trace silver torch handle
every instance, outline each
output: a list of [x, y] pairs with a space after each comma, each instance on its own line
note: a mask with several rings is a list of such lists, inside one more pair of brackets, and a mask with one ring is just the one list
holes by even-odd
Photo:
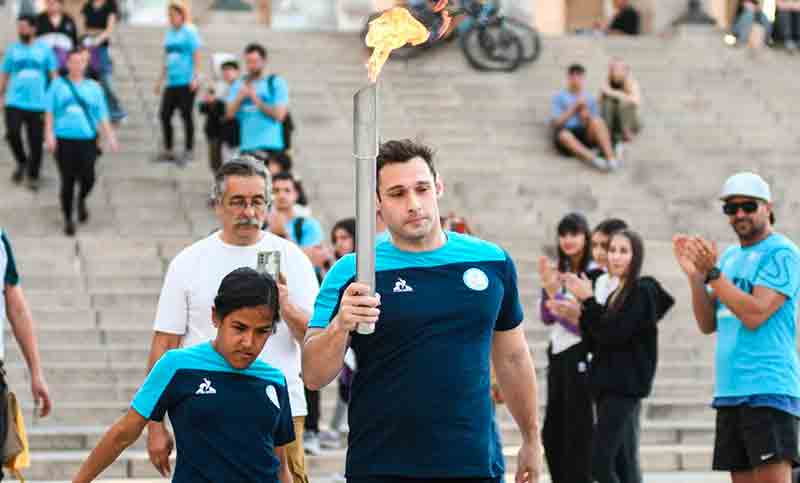
[[[376, 186], [376, 160], [378, 153], [378, 83], [372, 83], [357, 92], [354, 97], [354, 148], [356, 187], [356, 216], [357, 220], [356, 235], [357, 242], [356, 257], [358, 282], [368, 285], [370, 289], [370, 295], [375, 293]], [[367, 335], [374, 332], [374, 326], [370, 324], [359, 324], [356, 329], [357, 333]]]

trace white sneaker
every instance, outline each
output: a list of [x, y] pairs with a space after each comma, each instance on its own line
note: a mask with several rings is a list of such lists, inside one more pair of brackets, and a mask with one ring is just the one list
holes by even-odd
[[614, 146], [615, 155], [617, 159], [622, 159], [624, 156], [624, 152], [626, 147], [624, 142], [617, 142]]
[[621, 168], [622, 164], [621, 160], [618, 158], [614, 159], [612, 159], [608, 161], [608, 169], [611, 171], [615, 171]]
[[325, 449], [340, 449], [342, 446], [342, 435], [337, 431], [331, 430], [326, 431], [322, 431], [319, 435], [320, 446]]
[[307, 455], [317, 456], [322, 453], [319, 437], [316, 432], [306, 432], [304, 435], [304, 439], [303, 444], [304, 450]]
[[599, 156], [596, 156], [591, 162], [592, 165], [596, 168], [603, 171], [608, 171], [609, 169], [609, 165], [607, 160]]

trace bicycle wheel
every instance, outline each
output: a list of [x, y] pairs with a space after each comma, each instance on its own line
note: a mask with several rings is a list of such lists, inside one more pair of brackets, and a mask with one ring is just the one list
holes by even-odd
[[461, 47], [471, 66], [477, 70], [486, 71], [504, 71], [509, 72], [514, 70], [522, 63], [523, 45], [519, 38], [509, 29], [505, 28], [499, 22], [486, 25], [477, 25], [465, 32], [461, 37]]
[[520, 40], [523, 46], [523, 51], [522, 62], [528, 63], [537, 60], [541, 52], [541, 39], [537, 30], [528, 24], [516, 19], [508, 17], [504, 17], [503, 22], [506, 27], [515, 33]]

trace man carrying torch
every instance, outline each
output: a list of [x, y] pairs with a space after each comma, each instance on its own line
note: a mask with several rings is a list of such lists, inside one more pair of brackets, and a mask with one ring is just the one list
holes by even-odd
[[515, 266], [508, 254], [496, 245], [465, 235], [441, 230], [438, 202], [444, 187], [436, 172], [431, 149], [406, 139], [382, 143], [376, 161], [376, 204], [391, 236], [375, 245], [374, 289], [356, 274], [356, 257], [351, 254], [340, 259], [324, 280], [306, 336], [302, 364], [305, 384], [315, 390], [333, 381], [342, 368], [346, 349], [352, 347], [360, 364], [351, 389], [346, 477], [349, 483], [394, 483], [409, 479], [484, 482], [502, 482], [504, 462], [490, 396], [490, 357], [507, 405], [522, 432], [523, 444], [519, 450], [516, 483], [537, 482], [542, 466], [538, 421], [535, 371], [523, 329]]

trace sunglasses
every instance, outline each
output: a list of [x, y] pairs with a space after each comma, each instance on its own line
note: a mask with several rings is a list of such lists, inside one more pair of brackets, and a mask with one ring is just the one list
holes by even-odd
[[738, 212], [740, 208], [747, 214], [752, 214], [758, 210], [758, 203], [755, 201], [746, 201], [740, 203], [726, 202], [723, 206], [723, 211], [726, 215], [731, 216], [735, 216]]

